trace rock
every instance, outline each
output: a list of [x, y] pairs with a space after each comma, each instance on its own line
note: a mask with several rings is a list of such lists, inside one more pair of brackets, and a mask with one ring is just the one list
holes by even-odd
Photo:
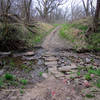
[[44, 64], [44, 61], [41, 59], [38, 60], [38, 65], [40, 65]]
[[70, 71], [70, 66], [64, 66], [57, 69], [61, 72], [65, 72]]
[[48, 78], [48, 74], [47, 73], [43, 73], [42, 76], [44, 78]]
[[76, 64], [72, 63], [71, 65], [71, 69], [77, 69], [77, 68]]
[[67, 97], [66, 100], [71, 100], [71, 97]]
[[52, 67], [54, 68], [49, 68], [48, 71], [48, 73], [53, 75], [57, 78], [62, 77], [65, 75], [62, 73], [58, 72], [56, 67]]
[[91, 61], [91, 59], [87, 58], [86, 59], [86, 63], [90, 63]]
[[25, 56], [33, 56], [34, 54], [33, 50], [32, 52], [28, 52], [22, 54]]
[[66, 64], [64, 63], [62, 63], [61, 66], [66, 66]]
[[22, 59], [25, 60], [34, 60], [34, 57], [29, 57], [23, 56]]
[[56, 65], [57, 65], [57, 61], [53, 61], [51, 62], [45, 62], [45, 65], [49, 66]]
[[0, 70], [0, 74], [1, 76], [4, 72], [4, 70]]
[[64, 66], [59, 68], [58, 70], [62, 72], [65, 72], [70, 71], [77, 68], [76, 65], [72, 64], [71, 66]]
[[34, 52], [32, 51], [33, 52], [29, 52], [19, 53], [13, 54], [13, 57], [26, 56], [34, 56]]
[[52, 74], [50, 73], [56, 73], [57, 72], [57, 68], [55, 67], [51, 68], [48, 68], [48, 73]]
[[80, 62], [80, 65], [83, 65], [84, 63], [85, 62]]
[[56, 79], [57, 78], [63, 77], [66, 76], [62, 73], [58, 72], [56, 73], [55, 74]]
[[71, 75], [66, 75], [66, 78], [69, 79], [77, 77], [77, 74], [69, 74]]
[[55, 55], [55, 53], [54, 53], [49, 52], [45, 53], [44, 57], [56, 56]]
[[63, 60], [60, 62], [64, 63], [66, 61]]
[[55, 57], [49, 57], [44, 60], [48, 61], [57, 61], [57, 58]]
[[0, 56], [4, 57], [7, 56], [11, 55], [11, 52], [0, 52]]

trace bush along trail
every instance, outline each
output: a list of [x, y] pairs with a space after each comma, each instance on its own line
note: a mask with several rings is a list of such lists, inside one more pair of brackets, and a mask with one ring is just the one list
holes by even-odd
[[100, 94], [100, 57], [99, 55], [95, 55], [92, 53], [87, 52], [83, 53], [78, 53], [73, 49], [74, 47], [73, 43], [68, 41], [69, 40], [62, 40], [59, 35], [61, 27], [59, 26], [53, 30], [45, 39], [41, 45], [42, 46], [37, 46], [30, 52], [19, 53], [15, 53], [11, 55], [10, 53], [5, 53], [1, 56], [0, 61], [0, 90], [0, 100], [90, 100], [88, 99], [95, 100], [99, 100]]

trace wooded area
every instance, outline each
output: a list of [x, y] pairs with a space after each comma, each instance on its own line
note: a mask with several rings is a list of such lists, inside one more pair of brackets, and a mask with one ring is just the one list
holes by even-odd
[[90, 100], [88, 99], [95, 100], [100, 100], [100, 0], [0, 0], [0, 100]]
[[[27, 29], [33, 33], [34, 33], [34, 29], [33, 31], [30, 27], [31, 26], [37, 27], [36, 22], [40, 21], [50, 23], [65, 23], [72, 22], [79, 19], [90, 17], [90, 19], [92, 18], [91, 24], [88, 27], [88, 29], [86, 33], [86, 36], [87, 38], [90, 33], [96, 32], [97, 29], [99, 24], [100, 6], [100, 0], [97, 0], [97, 4], [96, 1], [94, 0], [90, 0], [84, 1], [86, 0], [81, 0], [79, 3], [81, 2], [81, 5], [78, 5], [77, 1], [76, 3], [76, 0], [42, 0], [8, 0], [1, 0], [0, 3], [0, 21], [3, 25], [3, 33], [2, 35], [6, 35], [10, 32], [8, 32], [9, 25], [8, 24], [16, 23], [21, 24], [23, 24]], [[3, 41], [4, 43], [5, 38], [0, 41]], [[62, 8], [63, 6], [64, 4], [64, 8]], [[95, 2], [96, 3], [96, 7], [95, 4]], [[14, 29], [16, 30], [15, 27]], [[7, 36], [3, 36], [5, 37]]]

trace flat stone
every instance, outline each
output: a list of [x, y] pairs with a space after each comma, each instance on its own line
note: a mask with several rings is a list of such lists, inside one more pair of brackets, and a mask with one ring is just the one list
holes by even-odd
[[0, 55], [3, 56], [7, 56], [11, 54], [11, 52], [0, 52]]
[[86, 63], [90, 63], [91, 61], [91, 59], [87, 58], [86, 59]]
[[63, 73], [59, 72], [58, 72], [56, 67], [52, 67], [54, 68], [49, 68], [48, 70], [49, 74], [53, 74], [56, 78], [63, 77], [65, 75]]
[[2, 75], [4, 71], [5, 70], [0, 70], [0, 75]]
[[32, 52], [28, 52], [20, 53], [13, 54], [13, 57], [26, 56], [33, 56], [34, 54], [33, 50]]
[[65, 75], [63, 73], [57, 72], [54, 76], [57, 78], [64, 77]]
[[71, 66], [64, 66], [57, 69], [62, 72], [64, 71], [68, 72], [67, 71], [73, 70], [77, 68], [73, 63]]
[[34, 57], [29, 57], [23, 56], [22, 59], [25, 60], [34, 60]]
[[33, 50], [32, 52], [27, 52], [23, 54], [26, 56], [30, 56], [34, 55], [34, 54]]
[[71, 97], [67, 97], [66, 100], [71, 100]]
[[45, 62], [45, 65], [50, 65], [48, 66], [57, 65], [57, 61], [53, 61], [49, 62]]
[[77, 74], [72, 74], [64, 76], [68, 79], [70, 79], [72, 76], [73, 78], [77, 77]]
[[55, 55], [51, 53], [50, 53], [48, 53], [43, 56], [45, 57], [50, 57]]
[[57, 61], [57, 58], [55, 57], [49, 57], [44, 60], [48, 61]]
[[57, 68], [55, 67], [51, 68], [48, 68], [48, 72], [51, 73], [56, 73], [57, 72]]
[[47, 73], [43, 73], [42, 76], [44, 78], [48, 78], [48, 74]]
[[72, 63], [71, 65], [71, 69], [77, 69], [77, 68], [76, 64]]

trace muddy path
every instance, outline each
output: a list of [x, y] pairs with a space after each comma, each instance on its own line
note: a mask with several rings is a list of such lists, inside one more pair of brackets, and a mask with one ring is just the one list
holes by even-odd
[[[43, 71], [42, 76], [43, 80], [41, 81], [37, 81], [34, 85], [34, 82], [32, 83], [30, 88], [23, 89], [24, 93], [22, 94], [20, 93], [20, 89], [6, 89], [1, 91], [3, 92], [0, 92], [0, 100], [89, 100], [89, 99], [84, 97], [85, 94], [81, 91], [85, 89], [85, 93], [88, 93], [88, 88], [83, 85], [85, 79], [83, 78], [85, 77], [79, 77], [77, 76], [77, 72], [78, 66], [82, 66], [85, 67], [90, 66], [94, 66], [95, 68], [100, 67], [100, 57], [90, 53], [78, 53], [71, 51], [70, 50], [71, 48], [72, 50], [72, 45], [70, 42], [63, 40], [60, 39], [59, 35], [59, 31], [60, 27], [59, 26], [55, 29], [47, 36], [42, 45], [42, 48], [37, 50], [36, 55], [32, 57], [34, 58], [35, 56], [39, 60], [43, 59], [42, 65], [42, 68], [41, 65], [40, 63], [39, 65], [42, 69], [46, 68], [46, 71]], [[91, 98], [91, 100], [99, 100], [100, 95], [100, 91], [95, 93], [95, 98]], [[31, 80], [33, 80], [38, 76], [34, 76], [34, 72]], [[81, 73], [86, 73], [86, 71], [82, 71]], [[66, 49], [68, 50], [69, 49], [67, 52]], [[92, 88], [94, 88], [93, 86]]]
[[46, 38], [42, 45], [43, 48], [50, 51], [54, 50], [58, 48], [59, 49], [71, 49], [72, 48], [72, 44], [70, 42], [63, 40], [59, 37], [59, 31], [61, 27], [59, 26], [55, 28]]

